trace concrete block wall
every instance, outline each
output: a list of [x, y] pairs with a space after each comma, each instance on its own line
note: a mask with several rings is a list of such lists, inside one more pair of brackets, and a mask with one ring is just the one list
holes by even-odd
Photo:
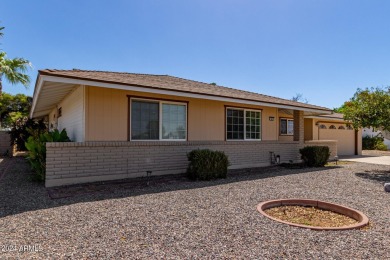
[[328, 146], [330, 151], [330, 155], [329, 160], [334, 160], [334, 157], [338, 155], [337, 150], [337, 141], [335, 140], [313, 140], [311, 141], [305, 141], [305, 146]]
[[299, 150], [304, 145], [298, 142], [260, 141], [236, 141], [158, 142], [150, 142], [89, 142], [47, 143], [46, 186], [50, 187], [71, 184], [146, 176], [146, 171], [153, 171], [152, 175], [176, 174], [185, 172], [188, 164], [187, 153], [195, 149], [207, 149], [223, 151], [229, 156], [231, 164], [230, 169], [270, 166], [270, 150], [281, 157], [281, 162], [296, 161], [300, 159]]
[[6, 154], [7, 152], [10, 154], [14, 153], [13, 152], [13, 149], [11, 145], [10, 144], [10, 136], [8, 132], [9, 131], [0, 131], [0, 156], [2, 156]]

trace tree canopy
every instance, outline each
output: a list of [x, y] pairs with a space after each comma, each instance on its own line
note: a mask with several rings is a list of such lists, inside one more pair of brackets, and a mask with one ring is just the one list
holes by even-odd
[[390, 131], [390, 87], [382, 88], [358, 89], [354, 95], [349, 101], [345, 102], [343, 106], [338, 110], [344, 114], [344, 119], [349, 120], [355, 129], [367, 127], [372, 127], [377, 129], [381, 129], [385, 130]]
[[0, 97], [0, 124], [2, 128], [11, 128], [13, 124], [17, 119], [28, 116], [31, 106], [32, 98], [23, 94], [18, 94], [14, 95], [4, 92]]
[[309, 102], [307, 98], [303, 97], [304, 96], [300, 93], [298, 93], [293, 97], [292, 96], [291, 100], [297, 102], [305, 103], [307, 104]]

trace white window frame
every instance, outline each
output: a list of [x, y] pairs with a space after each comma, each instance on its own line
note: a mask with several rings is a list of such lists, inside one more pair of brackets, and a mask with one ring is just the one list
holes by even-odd
[[[280, 136], [293, 136], [294, 134], [295, 133], [289, 134], [288, 131], [289, 133], [288, 128], [288, 121], [292, 121], [294, 124], [294, 119], [288, 118], [280, 118], [279, 123], [279, 132]], [[286, 134], [281, 133], [281, 122], [282, 120], [286, 120]], [[293, 127], [293, 132], [294, 130], [294, 125]]]
[[[233, 107], [226, 107], [225, 112], [225, 137], [226, 141], [261, 141], [262, 139], [262, 116], [262, 110], [250, 109], [241, 108]], [[240, 110], [244, 112], [244, 139], [228, 139], [227, 136], [227, 116], [228, 118], [227, 111], [229, 109], [236, 110]], [[246, 136], [246, 113], [247, 111], [252, 112], [260, 112], [260, 134], [259, 139], [247, 139]]]
[[[188, 114], [187, 110], [188, 108], [188, 104], [187, 102], [173, 101], [168, 101], [155, 99], [137, 98], [130, 98], [130, 105], [129, 118], [130, 116], [129, 125], [129, 135], [130, 133], [129, 140], [132, 141], [187, 141], [188, 139], [188, 117], [187, 119]], [[131, 117], [132, 113], [131, 112], [133, 99], [135, 101], [141, 101], [155, 103], [159, 103], [159, 139], [132, 139], [132, 134]], [[162, 108], [163, 104], [169, 104], [180, 105], [185, 106], [185, 125], [186, 129], [185, 133], [186, 137], [185, 139], [163, 139], [162, 136]]]

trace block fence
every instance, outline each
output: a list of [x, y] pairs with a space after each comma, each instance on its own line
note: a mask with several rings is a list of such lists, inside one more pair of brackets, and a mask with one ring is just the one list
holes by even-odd
[[271, 165], [270, 152], [280, 155], [281, 162], [296, 161], [300, 160], [299, 149], [305, 144], [294, 141], [289, 142], [271, 141], [247, 141], [171, 142], [152, 142], [78, 142], [56, 143], [47, 143], [46, 182], [46, 187], [100, 181], [146, 176], [146, 171], [152, 171], [152, 175], [177, 174], [185, 172], [188, 165], [187, 153], [195, 149], [207, 149], [223, 151], [228, 155], [231, 163], [230, 169], [259, 167]]

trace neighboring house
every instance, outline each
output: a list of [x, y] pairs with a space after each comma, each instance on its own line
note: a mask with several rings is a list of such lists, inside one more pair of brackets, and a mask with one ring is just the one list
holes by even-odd
[[384, 143], [388, 148], [389, 151], [390, 149], [390, 132], [388, 131], [376, 130], [376, 131], [372, 128], [364, 128], [363, 131], [363, 137], [367, 136], [372, 137], [379, 136], [384, 138]]
[[318, 127], [314, 122], [318, 116], [323, 121], [344, 124], [340, 119], [322, 119], [320, 115], [333, 113], [330, 109], [326, 108], [230, 88], [164, 75], [155, 75], [93, 71], [71, 70], [41, 70], [38, 74], [30, 117], [33, 118], [46, 117], [51, 128], [66, 129], [70, 138], [76, 142], [64, 143], [47, 143], [46, 186], [51, 186], [145, 176], [147, 171], [152, 171], [152, 175], [181, 173], [185, 172], [188, 164], [186, 154], [192, 150], [205, 148], [224, 151], [229, 157], [231, 164], [230, 168], [241, 168], [266, 166], [271, 164], [271, 154], [280, 155], [281, 162], [296, 161], [300, 160], [299, 149], [307, 145], [328, 145], [332, 152], [332, 159], [337, 153], [337, 137], [324, 140], [322, 130], [318, 130], [320, 135], [316, 137]]

